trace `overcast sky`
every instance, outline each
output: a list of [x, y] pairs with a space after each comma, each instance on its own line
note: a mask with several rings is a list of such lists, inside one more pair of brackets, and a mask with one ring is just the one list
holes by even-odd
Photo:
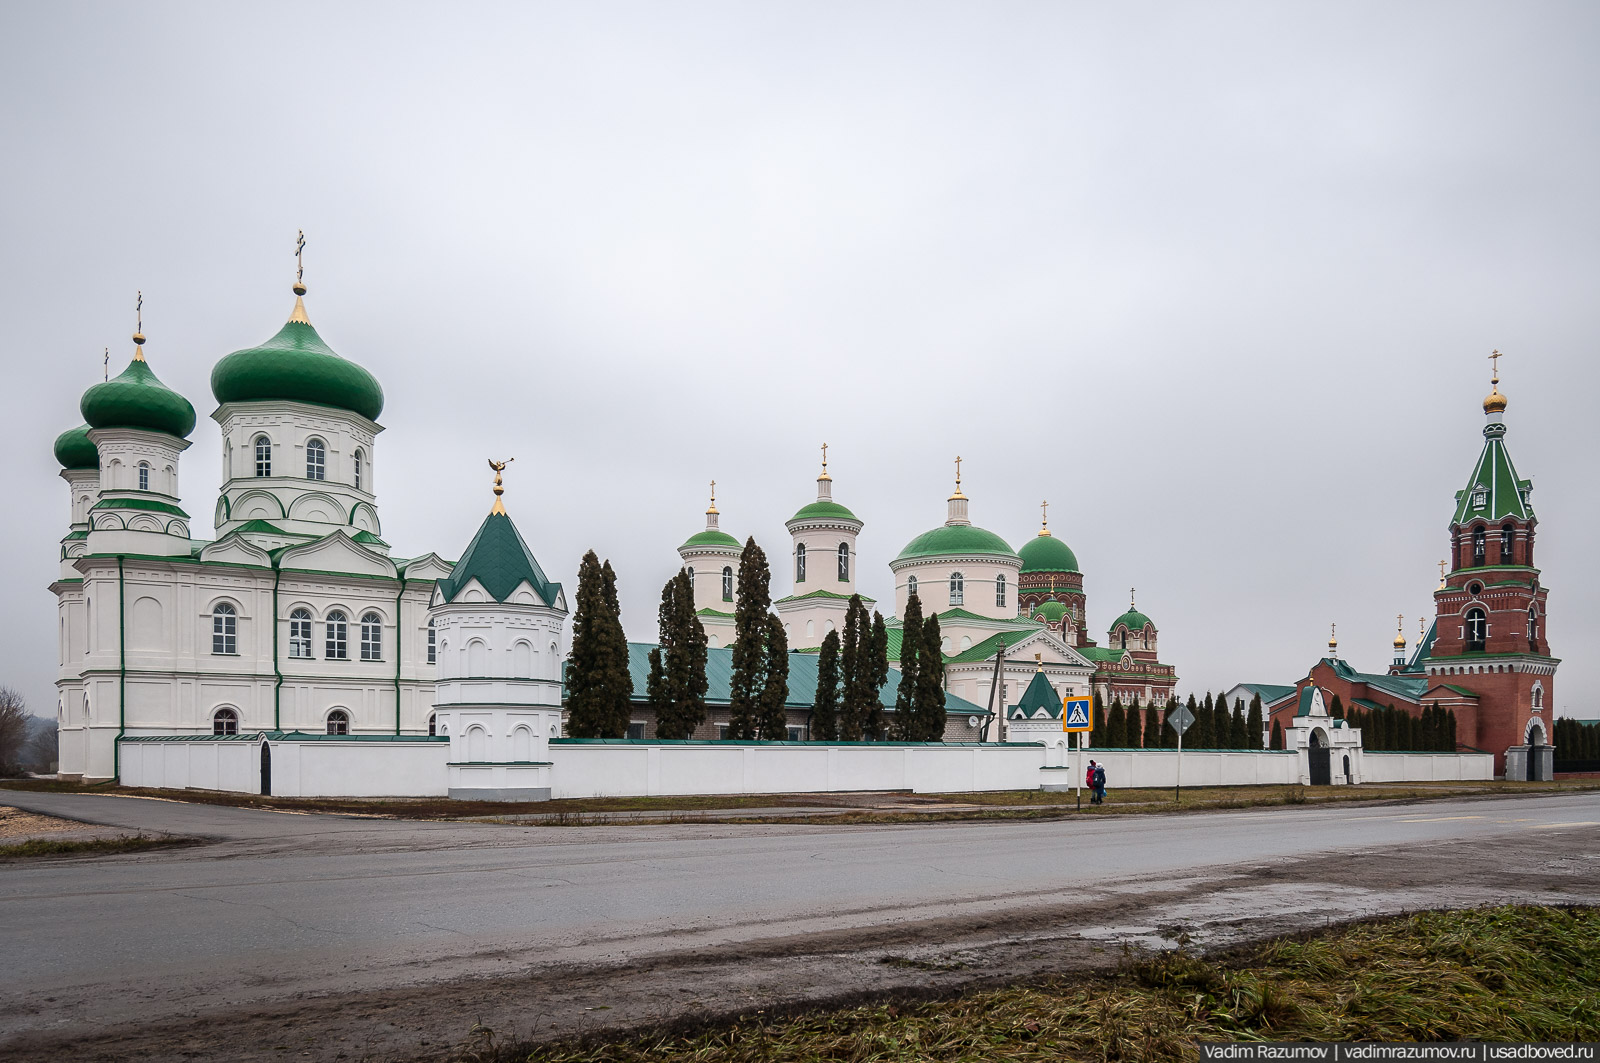
[[593, 547], [618, 569], [629, 637], [654, 639], [655, 604], [716, 478], [724, 528], [786, 556], [785, 518], [813, 496], [819, 443], [828, 442], [836, 497], [862, 517], [862, 591], [892, 602], [889, 561], [912, 536], [941, 522], [958, 452], [973, 520], [1019, 546], [1037, 531], [1040, 499], [1084, 568], [1092, 627], [1103, 633], [1135, 587], [1185, 690], [1293, 680], [1323, 653], [1332, 621], [1348, 661], [1381, 671], [1400, 614], [1413, 641], [1447, 549], [1446, 525], [1480, 448], [1490, 348], [1500, 348], [1511, 454], [1534, 490], [1560, 711], [1594, 718], [1600, 615], [1596, 257], [1600, 170], [1600, 5], [1451, 3], [270, 5], [7, 4], [0, 8], [0, 283], [8, 376], [0, 398], [7, 453], [0, 675], [44, 715], [54, 708], [56, 556], [70, 510], [50, 449], [111, 346], [113, 375], [130, 359], [134, 290], [143, 289], [150, 364], [201, 416], [180, 474], [196, 537], [207, 537], [222, 465], [208, 372], [219, 357], [272, 336], [290, 311], [294, 231], [305, 229], [309, 316], [332, 347], [376, 373], [387, 393], [376, 465], [383, 533], [399, 555], [459, 555], [491, 503], [485, 457], [512, 457], [505, 503], [552, 578], [573, 586], [582, 551]]

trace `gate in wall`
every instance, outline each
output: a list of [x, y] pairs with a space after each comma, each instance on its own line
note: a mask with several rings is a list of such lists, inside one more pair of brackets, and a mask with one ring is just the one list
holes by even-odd
[[270, 744], [264, 739], [261, 746], [260, 763], [260, 793], [264, 796], [271, 796], [272, 792], [271, 779], [271, 761]]

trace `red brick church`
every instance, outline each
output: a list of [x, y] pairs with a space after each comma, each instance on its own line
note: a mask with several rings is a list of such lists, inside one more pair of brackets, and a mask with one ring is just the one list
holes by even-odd
[[1532, 482], [1519, 478], [1505, 444], [1507, 398], [1498, 391], [1498, 372], [1482, 405], [1487, 418], [1482, 449], [1464, 489], [1458, 493], [1449, 527], [1450, 569], [1434, 593], [1435, 619], [1409, 660], [1403, 635], [1395, 637], [1395, 663], [1384, 673], [1361, 673], [1337, 656], [1337, 643], [1330, 638], [1329, 653], [1292, 686], [1241, 684], [1229, 697], [1260, 693], [1269, 719], [1287, 728], [1307, 700], [1300, 693], [1315, 684], [1329, 701], [1337, 694], [1345, 706], [1372, 709], [1392, 706], [1415, 716], [1435, 704], [1456, 714], [1458, 748], [1494, 753], [1497, 772], [1512, 778], [1549, 778], [1554, 717], [1553, 680], [1559, 660], [1551, 656], [1545, 621], [1547, 593], [1534, 559], [1537, 520], [1531, 502]]

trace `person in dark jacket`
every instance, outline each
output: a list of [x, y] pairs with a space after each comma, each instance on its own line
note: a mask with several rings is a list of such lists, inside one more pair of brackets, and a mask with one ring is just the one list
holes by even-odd
[[1094, 773], [1095, 803], [1100, 804], [1104, 803], [1106, 792], [1106, 774], [1103, 765], [1095, 765]]

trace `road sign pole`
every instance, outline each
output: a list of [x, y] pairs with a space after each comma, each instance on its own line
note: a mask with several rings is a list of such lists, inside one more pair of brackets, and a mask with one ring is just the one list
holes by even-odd
[[1183, 738], [1183, 733], [1180, 729], [1178, 733], [1177, 748], [1177, 773], [1175, 793], [1175, 803], [1181, 803], [1181, 773]]
[[1083, 739], [1082, 732], [1078, 732], [1074, 735], [1076, 756], [1074, 762], [1076, 810], [1081, 812], [1081, 789], [1083, 777], [1082, 762], [1082, 749]]

